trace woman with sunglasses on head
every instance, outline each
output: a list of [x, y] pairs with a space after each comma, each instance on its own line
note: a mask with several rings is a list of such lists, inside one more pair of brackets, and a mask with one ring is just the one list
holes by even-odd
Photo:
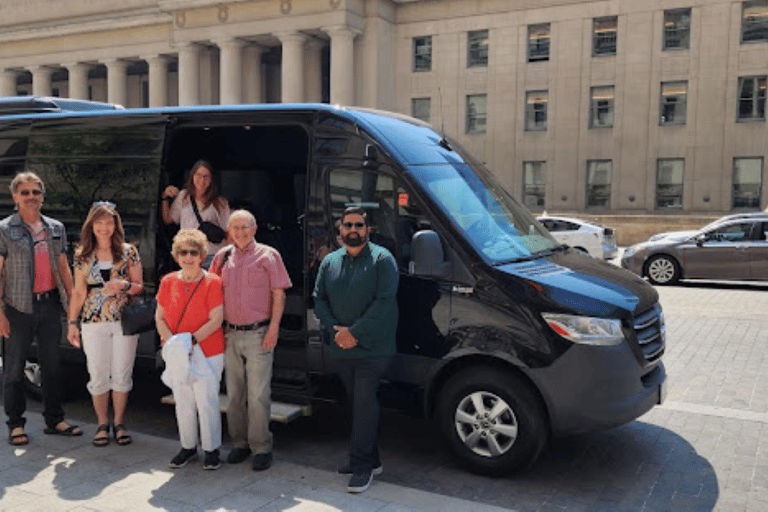
[[163, 191], [161, 209], [163, 220], [166, 224], [179, 224], [181, 229], [201, 229], [201, 223], [210, 223], [215, 226], [207, 226], [212, 229], [221, 228], [220, 236], [224, 237], [217, 240], [208, 232], [208, 239], [207, 252], [209, 256], [203, 263], [204, 268], [209, 268], [212, 258], [227, 242], [226, 233], [230, 210], [227, 200], [222, 196], [218, 192], [211, 164], [204, 160], [198, 160], [192, 167], [187, 181], [182, 192], [174, 186], [170, 185]]
[[[225, 340], [222, 328], [223, 316], [223, 292], [221, 280], [217, 275], [205, 271], [201, 266], [207, 255], [208, 240], [201, 231], [193, 229], [181, 229], [173, 239], [172, 255], [182, 269], [166, 275], [162, 278], [157, 296], [156, 323], [163, 345], [176, 335], [187, 333], [191, 338], [193, 357], [184, 354], [189, 373], [188, 377], [174, 380], [171, 385], [176, 406], [176, 413], [181, 445], [181, 450], [170, 462], [171, 468], [180, 468], [197, 455], [198, 433], [198, 417], [200, 443], [205, 453], [203, 468], [211, 471], [220, 467], [219, 450], [221, 443], [221, 418], [219, 400], [219, 389], [224, 363]], [[201, 359], [204, 369], [197, 366], [193, 369], [193, 361], [196, 365]], [[194, 345], [199, 345], [199, 352]]]
[[93, 204], [82, 227], [80, 242], [74, 258], [74, 287], [68, 311], [68, 340], [75, 347], [82, 347], [85, 352], [90, 379], [87, 385], [99, 424], [93, 442], [94, 446], [103, 447], [110, 443], [108, 417], [110, 397], [112, 401], [114, 438], [118, 445], [128, 445], [132, 440], [123, 422], [129, 392], [132, 388], [132, 375], [139, 335], [123, 335], [120, 321], [122, 311], [129, 301], [130, 296], [141, 293], [143, 288], [142, 268], [137, 248], [125, 242], [121, 219], [113, 203], [102, 201]]

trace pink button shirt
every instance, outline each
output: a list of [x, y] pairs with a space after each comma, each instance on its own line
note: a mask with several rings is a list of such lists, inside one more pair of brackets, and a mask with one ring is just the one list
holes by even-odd
[[221, 266], [221, 260], [230, 246], [221, 250], [212, 261], [211, 270], [222, 277], [224, 289], [224, 317], [227, 322], [237, 325], [251, 324], [271, 318], [271, 290], [276, 289], [287, 289], [292, 285], [279, 252], [270, 246], [251, 241], [243, 251], [234, 246], [225, 264]]

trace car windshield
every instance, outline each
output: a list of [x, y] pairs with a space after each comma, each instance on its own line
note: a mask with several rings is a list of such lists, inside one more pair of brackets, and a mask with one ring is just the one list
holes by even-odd
[[532, 258], [556, 248], [558, 244], [538, 221], [498, 183], [480, 164], [473, 162], [475, 169], [464, 163], [458, 163], [416, 166], [411, 168], [414, 176], [434, 201], [473, 247], [491, 265]]

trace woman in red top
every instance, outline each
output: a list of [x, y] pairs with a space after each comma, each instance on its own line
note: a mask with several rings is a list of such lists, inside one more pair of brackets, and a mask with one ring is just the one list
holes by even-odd
[[212, 373], [212, 377], [191, 378], [183, 384], [174, 386], [173, 392], [182, 449], [171, 461], [170, 466], [176, 468], [184, 466], [189, 460], [197, 455], [198, 433], [198, 416], [200, 421], [199, 430], [201, 444], [205, 452], [204, 469], [216, 469], [220, 467], [219, 450], [221, 443], [221, 421], [219, 401], [219, 386], [223, 369], [225, 340], [222, 328], [223, 314], [223, 294], [221, 281], [219, 277], [204, 270], [202, 264], [207, 255], [207, 239], [201, 231], [194, 229], [181, 229], [173, 239], [172, 254], [182, 270], [167, 274], [161, 281], [157, 297], [156, 324], [163, 344], [174, 334], [191, 333], [193, 344], [199, 344]]

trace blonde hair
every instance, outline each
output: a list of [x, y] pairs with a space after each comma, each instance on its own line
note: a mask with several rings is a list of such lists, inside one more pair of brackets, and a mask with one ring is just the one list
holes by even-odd
[[173, 259], [178, 259], [178, 254], [182, 247], [183, 246], [191, 247], [199, 251], [204, 261], [208, 253], [207, 247], [208, 239], [202, 231], [195, 229], [182, 229], [173, 237], [172, 252]]
[[21, 183], [35, 183], [40, 186], [43, 196], [45, 193], [45, 188], [44, 184], [42, 180], [37, 174], [28, 171], [19, 173], [14, 177], [10, 184], [10, 190], [12, 194], [16, 193], [18, 188]]

